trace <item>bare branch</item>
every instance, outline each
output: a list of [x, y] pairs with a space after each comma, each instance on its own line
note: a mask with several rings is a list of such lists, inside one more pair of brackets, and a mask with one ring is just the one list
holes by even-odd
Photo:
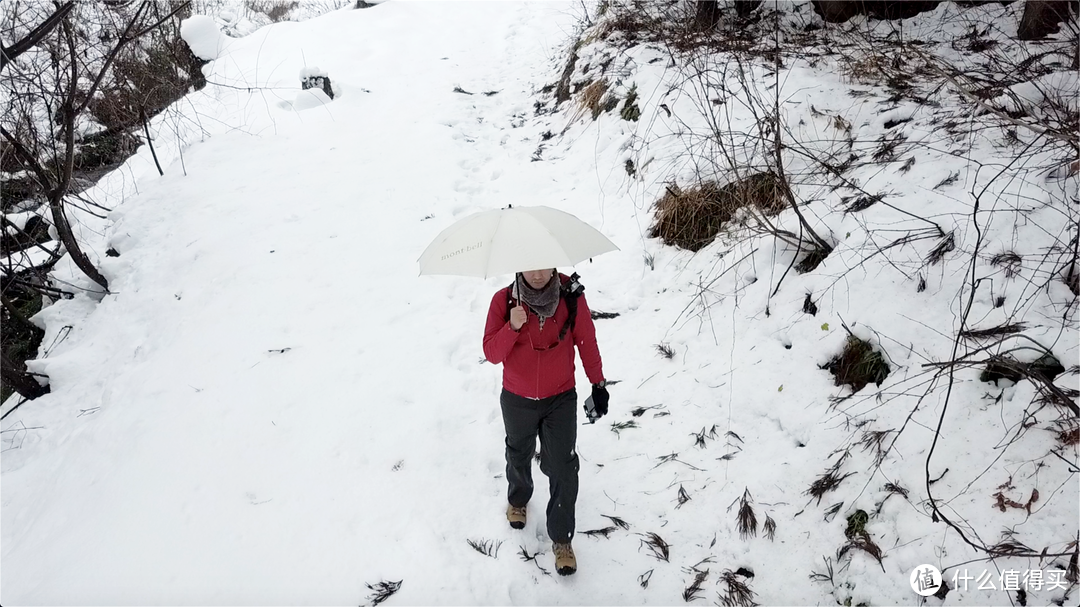
[[0, 49], [0, 72], [10, 62], [37, 44], [55, 28], [72, 10], [75, 6], [74, 1], [70, 1], [60, 7], [43, 22], [32, 30], [26, 37], [10, 46], [6, 46]]

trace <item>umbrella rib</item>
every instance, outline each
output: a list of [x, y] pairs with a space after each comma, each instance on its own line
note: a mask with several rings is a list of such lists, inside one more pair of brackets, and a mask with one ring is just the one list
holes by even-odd
[[494, 246], [495, 236], [497, 235], [503, 219], [503, 213], [499, 213], [497, 216], [497, 222], [495, 227], [492, 232], [492, 235], [489, 241], [489, 262], [484, 269], [484, 278], [492, 278], [488, 274], [490, 267], [490, 257], [494, 252]]

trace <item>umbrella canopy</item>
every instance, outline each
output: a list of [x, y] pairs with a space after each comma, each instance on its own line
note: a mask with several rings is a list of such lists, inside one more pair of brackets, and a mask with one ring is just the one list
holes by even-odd
[[587, 259], [618, 248], [600, 232], [571, 214], [543, 206], [501, 208], [477, 213], [460, 220], [443, 230], [426, 249], [419, 259], [421, 275], [465, 275], [485, 278], [524, 271], [570, 266]]

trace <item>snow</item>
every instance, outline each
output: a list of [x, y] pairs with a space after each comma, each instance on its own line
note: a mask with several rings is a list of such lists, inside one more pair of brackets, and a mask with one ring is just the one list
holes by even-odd
[[20, 268], [37, 267], [48, 261], [52, 256], [52, 252], [57, 250], [59, 243], [54, 241], [48, 241], [29, 249], [15, 252], [0, 259], [0, 272], [7, 275], [12, 273], [12, 268]]
[[299, 78], [302, 80], [313, 77], [327, 77], [328, 75], [325, 70], [323, 70], [316, 66], [310, 67], [306, 66], [299, 71]]
[[181, 24], [181, 36], [196, 56], [206, 61], [213, 61], [220, 57], [228, 39], [222, 34], [213, 18], [203, 15], [195, 15], [184, 20]]
[[295, 98], [291, 104], [292, 109], [298, 112], [322, 106], [331, 102], [332, 100], [327, 94], [320, 89], [305, 89], [297, 93]]
[[[841, 212], [852, 190], [802, 184], [809, 220], [836, 248], [815, 272], [785, 273], [796, 253], [769, 237], [723, 236], [694, 255], [647, 237], [652, 204], [672, 181], [684, 184], [696, 167], [724, 176], [684, 134], [703, 123], [699, 105], [662, 50], [643, 45], [618, 53], [598, 42], [581, 48], [579, 67], [616, 55], [624, 89], [636, 83], [642, 118], [628, 123], [613, 112], [593, 121], [570, 100], [556, 113], [535, 112], [542, 86], [557, 81], [580, 6], [572, 3], [386, 3], [367, 10], [336, 11], [305, 22], [268, 26], [226, 44], [211, 17], [188, 18], [182, 31], [212, 83], [152, 119], [160, 177], [146, 147], [83, 195], [113, 209], [104, 221], [72, 208], [90, 256], [111, 284], [104, 294], [65, 258], [52, 275], [76, 296], [45, 308], [34, 320], [47, 329], [40, 356], [27, 367], [50, 377], [51, 394], [22, 405], [3, 419], [0, 602], [7, 604], [370, 604], [368, 583], [403, 580], [394, 604], [680, 604], [694, 565], [710, 569], [702, 601], [715, 603], [719, 571], [749, 567], [760, 604], [916, 604], [909, 572], [925, 562], [953, 572], [1065, 568], [1067, 557], [964, 563], [978, 557], [950, 529], [929, 519], [924, 465], [939, 419], [945, 418], [930, 467], [941, 508], [995, 544], [1004, 527], [1029, 547], [1067, 553], [1077, 531], [1076, 447], [1053, 459], [1053, 411], [1036, 409], [1031, 382], [982, 383], [978, 367], [960, 368], [945, 409], [945, 382], [922, 365], [949, 359], [966, 298], [976, 234], [971, 208], [981, 188], [979, 279], [968, 323], [977, 329], [1020, 317], [1028, 328], [995, 351], [1036, 339], [1070, 367], [1079, 359], [1074, 298], [1060, 281], [1032, 282], [1054, 267], [1053, 246], [1068, 238], [1068, 221], [1051, 197], [1074, 196], [1076, 179], [1045, 182], [1046, 157], [1010, 168], [1015, 179], [994, 180], [1015, 152], [983, 131], [946, 135], [934, 120], [961, 104], [954, 95], [943, 108], [885, 102], [891, 91], [848, 83], [831, 67], [792, 61], [783, 82], [785, 124], [815, 152], [847, 155], [850, 146], [834, 126], [839, 115], [852, 125], [851, 151], [870, 157], [886, 135], [907, 135], [893, 164], [860, 163], [849, 176], [883, 200], [858, 213]], [[544, 522], [546, 480], [539, 472], [525, 530], [506, 525], [499, 368], [482, 361], [481, 338], [490, 296], [511, 278], [418, 277], [416, 259], [435, 235], [461, 217], [508, 204], [552, 206], [588, 221], [622, 249], [578, 265], [591, 309], [621, 314], [595, 323], [612, 396], [610, 416], [579, 429], [578, 575], [554, 577]], [[850, 331], [880, 349], [892, 369], [885, 383], [852, 394], [818, 367], [842, 349]], [[861, 551], [837, 559], [847, 517], [858, 508], [871, 514], [867, 529], [886, 554], [882, 565]], [[759, 521], [776, 520], [776, 538], [739, 538], [734, 514], [741, 496], [750, 495]], [[324, 67], [346, 94], [299, 91], [296, 77], [309, 63]], [[879, 467], [860, 443], [866, 430], [894, 430], [895, 447]], [[948, 604], [1009, 604], [1014, 594], [972, 589], [950, 593]], [[833, 464], [849, 477], [819, 502], [804, 491]], [[921, 216], [955, 235], [955, 248], [936, 266], [924, 258], [942, 238]], [[1023, 503], [1035, 488], [1041, 495], [1031, 511], [993, 508], [995, 491]], [[670, 563], [652, 558], [641, 540], [652, 531], [671, 544]], [[1013, 248], [1022, 256], [1020, 275], [1011, 278], [989, 258]], [[732, 132], [752, 133], [754, 119], [731, 101], [726, 119]], [[602, 515], [619, 516], [632, 526], [603, 539], [580, 533], [612, 524]], [[502, 542], [497, 559], [473, 551], [469, 539]], [[835, 566], [834, 584], [810, 580], [826, 556]], [[1029, 591], [1029, 604], [1048, 604], [1063, 591]], [[761, 158], [762, 151], [747, 142], [739, 161]], [[777, 225], [798, 231], [794, 213], [784, 212]], [[820, 309], [814, 317], [801, 311], [808, 292]], [[1077, 375], [1065, 373], [1057, 385], [1076, 389]], [[906, 498], [883, 489], [888, 482], [908, 489]], [[908, 172], [895, 170], [908, 155], [917, 159]], [[724, 77], [725, 89], [738, 96], [739, 82]], [[676, 509], [680, 487], [691, 499]], [[588, 388], [579, 364], [579, 395]], [[613, 421], [638, 425], [613, 432]]]

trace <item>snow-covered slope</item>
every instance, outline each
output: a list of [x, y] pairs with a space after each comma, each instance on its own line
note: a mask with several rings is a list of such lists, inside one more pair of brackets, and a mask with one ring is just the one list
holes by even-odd
[[[349, 604], [369, 601], [377, 581], [403, 581], [387, 604], [677, 604], [700, 569], [703, 601], [716, 602], [721, 571], [746, 568], [760, 604], [915, 604], [908, 574], [923, 562], [947, 571], [1063, 570], [1069, 557], [985, 561], [928, 513], [923, 466], [943, 409], [946, 382], [921, 365], [950, 358], [976, 233], [971, 218], [973, 195], [1018, 152], [977, 137], [909, 149], [916, 160], [908, 173], [866, 165], [852, 174], [866, 190], [891, 194], [861, 213], [843, 213], [842, 192], [814, 183], [804, 193], [813, 222], [836, 246], [815, 272], [783, 276], [795, 255], [768, 236], [722, 238], [694, 255], [647, 238], [652, 202], [689, 170], [684, 135], [699, 108], [662, 51], [644, 44], [618, 55], [626, 86], [636, 83], [642, 117], [633, 123], [612, 112], [592, 121], [571, 100], [553, 114], [533, 106], [559, 74], [580, 15], [572, 3], [392, 3], [266, 27], [227, 44], [206, 70], [210, 84], [156, 119], [156, 147], [166, 172], [159, 178], [146, 148], [91, 193], [116, 207], [103, 223], [80, 218], [113, 293], [58, 302], [36, 317], [49, 329], [33, 370], [50, 375], [52, 392], [3, 419], [1, 603], [12, 604]], [[571, 212], [599, 228], [622, 249], [579, 266], [591, 308], [620, 315], [596, 322], [606, 375], [613, 380], [611, 416], [579, 430], [578, 576], [554, 577], [542, 519], [546, 483], [541, 474], [525, 531], [506, 527], [498, 369], [482, 361], [481, 334], [491, 293], [509, 281], [417, 276], [416, 257], [441, 229], [471, 212], [508, 205], [544, 204]], [[941, 506], [992, 545], [1006, 526], [1035, 551], [1071, 553], [1077, 530], [1076, 446], [1054, 459], [1053, 408], [1036, 413], [1030, 381], [999, 388], [969, 368], [958, 370], [931, 469]], [[877, 104], [889, 94], [872, 86], [858, 99], [829, 66], [794, 62], [784, 74], [785, 120], [804, 141], [817, 140], [842, 114], [869, 156], [899, 115], [908, 141], [930, 141], [935, 115], [920, 106]], [[1035, 338], [1069, 366], [1077, 361], [1076, 301], [1059, 280], [1039, 290], [982, 260], [971, 323], [978, 328], [1021, 317]], [[1027, 180], [1009, 180], [981, 200], [995, 212], [978, 218], [987, 257], [1011, 247], [1037, 257], [1076, 220], [1046, 202], [1075, 182], [1035, 182], [1033, 167]], [[892, 373], [848, 400], [821, 366], [847, 339], [843, 324], [885, 353]], [[923, 261], [940, 238], [915, 239], [878, 257], [869, 254], [928, 222], [954, 234], [955, 247], [939, 265]], [[858, 509], [871, 514], [865, 529], [885, 553], [881, 564], [859, 549], [838, 558], [848, 517]], [[775, 521], [775, 536], [740, 538], [735, 517], [744, 496], [761, 524]], [[974, 583], [946, 599], [961, 604], [1007, 604], [1016, 593], [977, 591]], [[300, 90], [298, 73], [316, 66], [331, 77], [336, 97]], [[845, 480], [818, 502], [806, 489], [833, 465]], [[864, 432], [885, 431], [892, 449], [879, 467]], [[994, 508], [994, 491], [1023, 503], [1035, 488], [1040, 496], [1032, 510]], [[581, 65], [613, 51], [598, 41], [579, 49]], [[651, 532], [671, 545], [665, 561], [642, 542]], [[1061, 599], [1063, 589], [1029, 591], [1030, 605]], [[502, 543], [494, 559], [476, 552], [467, 541]], [[750, 118], [732, 109], [730, 129], [748, 131]], [[607, 514], [630, 524], [592, 537], [581, 533], [613, 525]], [[830, 582], [810, 578], [826, 570], [825, 556], [836, 570]], [[90, 284], [61, 268], [57, 275], [82, 288]], [[1002, 443], [1035, 424], [998, 459]], [[802, 311], [808, 292], [819, 307], [814, 317]], [[1060, 385], [1076, 388], [1076, 374], [1065, 374]], [[777, 220], [796, 230], [790, 210]], [[1035, 257], [1020, 272], [1044, 267]]]

